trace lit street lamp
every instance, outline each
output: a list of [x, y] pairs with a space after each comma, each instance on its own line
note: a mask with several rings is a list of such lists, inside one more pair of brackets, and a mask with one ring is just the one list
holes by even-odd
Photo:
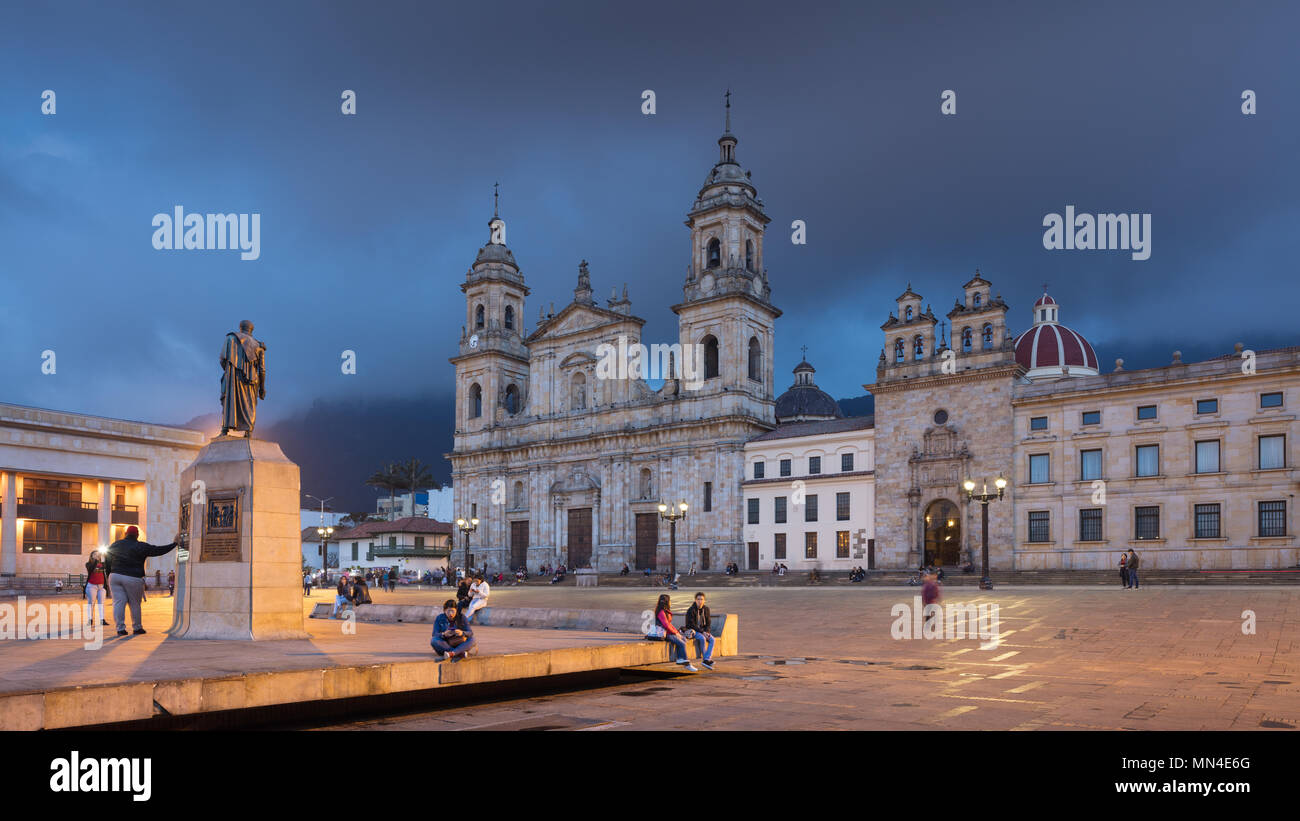
[[673, 589], [677, 589], [676, 556], [676, 545], [675, 530], [677, 521], [686, 517], [688, 509], [688, 504], [681, 500], [675, 508], [671, 508], [668, 504], [662, 502], [657, 506], [662, 520], [667, 520], [670, 524], [670, 584]]
[[468, 573], [470, 569], [468, 557], [469, 534], [475, 531], [479, 523], [478, 517], [472, 517], [467, 520], [463, 517], [456, 520], [457, 526], [464, 535], [464, 543], [466, 571]]
[[321, 505], [321, 526], [316, 530], [322, 539], [321, 554], [322, 552], [322, 585], [329, 583], [328, 570], [328, 554], [326, 537], [333, 533], [333, 528], [325, 526], [325, 511], [326, 503], [336, 497], [330, 497], [323, 499], [314, 496], [310, 494], [303, 494], [305, 497], [319, 501]]
[[982, 518], [982, 575], [979, 587], [983, 590], [993, 590], [989, 568], [989, 552], [988, 545], [989, 541], [988, 506], [990, 501], [1003, 499], [1007, 480], [1000, 475], [995, 481], [996, 493], [988, 493], [986, 481], [983, 484], [981, 493], [974, 493], [975, 482], [968, 478], [963, 482], [963, 486], [970, 500], [977, 501], [981, 504]]

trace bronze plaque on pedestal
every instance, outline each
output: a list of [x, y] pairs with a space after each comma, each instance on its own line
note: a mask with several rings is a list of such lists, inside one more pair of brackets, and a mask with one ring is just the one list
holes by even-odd
[[199, 560], [204, 562], [213, 561], [242, 561], [242, 553], [240, 535], [239, 501], [237, 495], [228, 497], [209, 497]]

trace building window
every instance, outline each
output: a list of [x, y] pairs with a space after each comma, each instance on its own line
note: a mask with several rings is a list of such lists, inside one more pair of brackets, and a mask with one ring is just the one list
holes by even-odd
[[903, 338], [898, 338], [895, 342], [895, 363], [903, 363], [905, 359], [905, 347]]
[[746, 256], [746, 269], [751, 272], [755, 271], [754, 248], [754, 244], [752, 240], [746, 240], [745, 248]]
[[469, 394], [469, 406], [468, 411], [470, 418], [479, 418], [482, 414], [482, 388], [476, 383], [471, 386]]
[[914, 336], [913, 345], [913, 354], [915, 360], [921, 360], [924, 356], [924, 343], [923, 339], [920, 335]]
[[1202, 539], [1219, 539], [1221, 534], [1220, 519], [1220, 506], [1217, 502], [1210, 504], [1194, 504], [1194, 530], [1195, 538]]
[[397, 536], [389, 536], [389, 547], [397, 547]]
[[756, 498], [751, 498], [747, 500], [748, 514], [748, 524], [759, 524], [759, 508], [760, 500]]
[[702, 342], [704, 350], [704, 378], [706, 379], [719, 377], [719, 344], [717, 339], [712, 335], [707, 335]]
[[117, 510], [126, 510], [126, 486], [122, 484], [114, 484], [113, 489], [114, 499], [113, 504], [113, 508]]
[[978, 292], [976, 292], [973, 297], [973, 304], [975, 308], [981, 307], [982, 299], [982, 295]]
[[787, 559], [786, 550], [786, 534], [782, 533], [774, 534], [774, 559], [783, 560]]
[[808, 494], [805, 499], [805, 522], [814, 522], [818, 520], [818, 498], [816, 494]]
[[516, 385], [512, 384], [507, 387], [505, 398], [505, 409], [509, 415], [515, 415], [519, 410], [519, 390]]
[[812, 475], [821, 473], [821, 461], [819, 456], [816, 456], [808, 458], [808, 473]]
[[1220, 472], [1220, 443], [1217, 439], [1209, 441], [1196, 441], [1195, 446], [1195, 473], [1215, 473]]
[[1144, 445], [1136, 447], [1136, 476], [1141, 477], [1158, 476], [1160, 472], [1159, 459], [1159, 445]]
[[836, 531], [836, 558], [849, 558], [849, 552], [850, 540], [848, 531]]
[[991, 324], [984, 324], [982, 331], [982, 345], [985, 350], [991, 350], [993, 347], [993, 328]]
[[779, 496], [774, 498], [774, 523], [787, 523], [787, 498], [783, 496]]
[[1265, 393], [1260, 395], [1260, 408], [1282, 407], [1283, 403], [1283, 394], [1280, 392]]
[[1102, 508], [1080, 509], [1079, 514], [1079, 541], [1102, 541]]
[[913, 306], [907, 306], [905, 310], [905, 320], [908, 321], [912, 320], [913, 316]]
[[703, 512], [712, 512], [712, 490], [713, 492], [712, 482], [704, 482], [703, 491]]
[[850, 519], [850, 492], [840, 492], [836, 494], [836, 517], [837, 521], [846, 521]]
[[817, 532], [805, 532], [805, 559], [817, 559]]
[[425, 548], [425, 536], [415, 536], [415, 548]]
[[485, 328], [485, 311], [484, 306], [480, 304], [475, 308], [475, 326], [476, 330]]
[[351, 560], [356, 562], [359, 558], [359, 543], [353, 542], [351, 545]]
[[1218, 413], [1218, 399], [1203, 399], [1196, 402], [1196, 413], [1197, 415]]
[[762, 361], [761, 346], [756, 337], [752, 337], [749, 342], [748, 351], [748, 379], [762, 382]]
[[[68, 554], [79, 555], [82, 551], [82, 524], [76, 523], [30, 520], [25, 520], [23, 526], [23, 552], [43, 554]], [[30, 480], [24, 480], [24, 494], [27, 493], [26, 485]]]
[[754, 463], [753, 475], [755, 479], [760, 479], [765, 478], [765, 462], [760, 461]]
[[1028, 516], [1028, 542], [1050, 542], [1050, 511], [1029, 511]]
[[508, 330], [514, 330], [514, 310], [512, 306], [506, 306], [504, 313], [504, 327]]
[[1034, 431], [1047, 430], [1048, 428], [1048, 417], [1044, 416], [1030, 418], [1030, 430]]
[[1153, 420], [1157, 418], [1157, 406], [1155, 405], [1138, 406], [1136, 412], [1138, 420]]
[[970, 353], [973, 349], [973, 333], [971, 328], [967, 327], [961, 331], [961, 342], [963, 353]]
[[706, 267], [711, 269], [720, 267], [720, 242], [717, 238], [709, 239], [707, 246], [707, 260]]
[[1151, 540], [1160, 538], [1160, 508], [1156, 506], [1148, 506], [1144, 507], [1135, 507], [1134, 512], [1135, 531], [1134, 535], [1136, 540]]
[[1258, 507], [1259, 537], [1286, 537], [1286, 501], [1260, 501]]
[[1259, 436], [1259, 469], [1263, 470], [1284, 468], [1286, 464], [1285, 453], [1285, 435]]
[[[21, 501], [26, 504], [46, 505], [79, 508], [83, 507], [81, 483], [75, 482], [29, 477], [24, 477]], [[91, 503], [92, 508], [97, 506]]]
[[781, 477], [787, 477], [791, 475], [791, 459], [783, 459], [779, 461], [779, 473]]
[[1029, 484], [1036, 484], [1048, 483], [1050, 480], [1050, 454], [1034, 454], [1029, 456]]
[[1101, 416], [1100, 411], [1087, 411], [1081, 413], [1081, 424], [1085, 426], [1092, 425], [1099, 425], [1101, 422]]
[[641, 499], [649, 499], [653, 498], [653, 476], [652, 471], [648, 468], [643, 468], [640, 473], [641, 485]]
[[841, 472], [850, 472], [854, 470], [854, 453], [843, 453], [841, 456]]
[[1102, 478], [1102, 449], [1091, 449], [1080, 451], [1080, 481], [1087, 481], [1098, 480]]

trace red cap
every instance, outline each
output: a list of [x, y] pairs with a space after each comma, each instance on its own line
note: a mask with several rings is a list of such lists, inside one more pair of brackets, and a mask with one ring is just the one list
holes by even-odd
[[132, 525], [127, 528], [125, 534], [127, 538], [138, 538], [139, 534], [139, 530], [136, 526]]

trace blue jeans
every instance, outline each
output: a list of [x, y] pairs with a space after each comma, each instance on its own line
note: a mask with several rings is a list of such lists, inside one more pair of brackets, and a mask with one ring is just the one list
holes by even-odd
[[1138, 577], [1138, 571], [1135, 567], [1128, 570], [1130, 584], [1133, 588], [1137, 588], [1139, 586]]
[[671, 645], [673, 649], [670, 654], [674, 656], [673, 661], [687, 661], [687, 650], [685, 640], [678, 635], [668, 634], [662, 639]]
[[470, 637], [468, 641], [454, 647], [440, 637], [436, 636], [431, 639], [431, 647], [440, 654], [444, 655], [455, 653], [467, 652], [475, 647], [476, 641], [475, 637]]
[[701, 659], [707, 661], [711, 660], [712, 651], [714, 646], [714, 638], [711, 634], [707, 634], [698, 632], [694, 632], [691, 636], [697, 645], [698, 655]]

